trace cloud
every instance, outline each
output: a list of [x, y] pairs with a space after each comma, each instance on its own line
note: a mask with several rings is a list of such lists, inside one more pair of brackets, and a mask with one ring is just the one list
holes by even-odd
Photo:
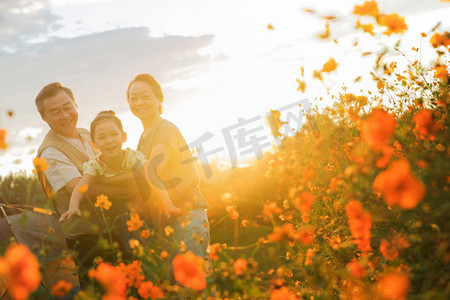
[[[41, 88], [50, 82], [59, 81], [71, 88], [74, 92], [79, 103], [80, 113], [87, 113], [89, 117], [93, 116], [100, 110], [108, 108], [120, 111], [126, 108], [125, 93], [127, 83], [138, 73], [143, 72], [152, 73], [164, 87], [171, 82], [184, 79], [196, 74], [209, 66], [211, 57], [199, 55], [199, 50], [211, 44], [215, 36], [205, 35], [196, 37], [174, 36], [151, 37], [147, 27], [120, 29], [72, 38], [52, 38], [43, 43], [24, 45], [14, 53], [0, 52], [0, 69], [7, 71], [0, 73], [1, 96], [2, 107], [16, 111], [15, 117], [8, 120], [8, 127], [30, 127], [43, 124], [34, 106], [35, 97]], [[169, 88], [165, 88], [166, 94], [171, 92]]]
[[49, 0], [2, 0], [0, 3], [0, 39], [3, 50], [7, 49], [13, 51], [22, 44], [27, 42], [33, 39], [45, 37], [49, 31], [54, 30], [60, 27], [56, 22], [59, 18], [51, 12], [51, 4]]

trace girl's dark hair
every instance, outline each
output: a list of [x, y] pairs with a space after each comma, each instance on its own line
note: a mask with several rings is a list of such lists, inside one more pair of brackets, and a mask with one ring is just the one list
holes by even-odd
[[107, 110], [109, 111], [101, 111], [91, 123], [90, 128], [90, 134], [92, 141], [94, 141], [95, 133], [95, 129], [97, 125], [103, 121], [108, 120], [109, 120], [116, 124], [122, 133], [123, 131], [123, 127], [122, 123], [119, 118], [115, 116], [115, 112], [111, 110]]

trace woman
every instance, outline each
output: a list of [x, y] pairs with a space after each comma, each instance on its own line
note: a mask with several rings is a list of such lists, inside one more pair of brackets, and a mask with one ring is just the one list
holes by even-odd
[[174, 124], [161, 117], [162, 110], [163, 94], [161, 87], [157, 81], [149, 74], [139, 74], [129, 83], [126, 94], [131, 112], [142, 121], [144, 130], [139, 141], [137, 150], [143, 153], [148, 159], [145, 169], [154, 168], [156, 173], [167, 192], [173, 204], [177, 207], [187, 212], [187, 215], [163, 219], [163, 214], [159, 212], [156, 218], [154, 213], [155, 227], [160, 230], [169, 226], [174, 230], [170, 240], [164, 241], [162, 247], [170, 253], [172, 257], [184, 249], [204, 258], [207, 256], [207, 248], [209, 244], [209, 225], [206, 213], [209, 206], [199, 190], [199, 176], [193, 159], [186, 142], [179, 130]]

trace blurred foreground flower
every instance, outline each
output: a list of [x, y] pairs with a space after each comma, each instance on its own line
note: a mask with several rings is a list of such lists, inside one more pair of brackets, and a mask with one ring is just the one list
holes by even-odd
[[206, 284], [205, 273], [203, 269], [203, 259], [200, 257], [195, 255], [191, 252], [188, 252], [184, 254], [179, 254], [174, 258], [172, 262], [174, 269], [174, 275], [175, 279], [183, 285], [191, 288], [195, 290], [202, 290], [206, 288]]
[[45, 159], [40, 157], [35, 157], [33, 160], [33, 165], [35, 166], [35, 170], [33, 170], [33, 174], [34, 173], [38, 172], [39, 173], [48, 171], [49, 165]]
[[378, 24], [387, 27], [387, 29], [384, 33], [384, 34], [389, 36], [393, 33], [402, 33], [408, 29], [407, 25], [405, 22], [405, 18], [400, 16], [396, 13], [392, 13], [394, 14], [386, 15], [380, 15], [378, 18]]
[[64, 281], [65, 280], [60, 280], [52, 287], [51, 291], [51, 295], [55, 296], [56, 297], [62, 297], [66, 295], [72, 288], [73, 287], [72, 283]]
[[9, 245], [4, 257], [0, 257], [0, 279], [5, 283], [11, 297], [17, 300], [28, 299], [29, 295], [36, 290], [39, 286], [41, 278], [41, 275], [39, 271], [39, 263], [35, 256], [30, 252], [26, 246], [19, 244]]
[[376, 17], [379, 13], [378, 5], [376, 1], [366, 1], [361, 5], [356, 5], [353, 12], [354, 14], [364, 16], [369, 16]]
[[95, 280], [101, 284], [105, 291], [105, 296], [107, 296], [102, 299], [126, 299], [125, 297], [127, 290], [126, 279], [125, 275], [121, 272], [119, 268], [113, 266], [107, 263], [100, 263], [95, 270], [89, 270], [89, 278], [95, 278]]
[[396, 122], [393, 116], [386, 112], [381, 109], [374, 109], [371, 115], [365, 120], [363, 122], [361, 126], [361, 137], [369, 147], [373, 149], [378, 151], [382, 149], [384, 145], [388, 144], [395, 130]]
[[392, 272], [386, 274], [379, 278], [376, 285], [378, 294], [383, 299], [395, 299], [397, 300], [406, 299], [407, 294], [409, 289], [409, 281], [408, 274], [404, 273], [396, 272]]
[[388, 169], [378, 174], [373, 183], [373, 189], [376, 191], [381, 192], [386, 203], [391, 206], [398, 205], [404, 209], [411, 209], [415, 208], [425, 195], [426, 189], [423, 183], [421, 182], [412, 175], [410, 171], [410, 165], [406, 159], [400, 159], [391, 164]]
[[239, 275], [243, 274], [243, 273], [247, 268], [247, 261], [241, 257], [234, 262], [233, 266], [235, 274], [235, 275]]
[[299, 299], [294, 292], [291, 291], [287, 288], [283, 286], [279, 289], [274, 290], [271, 294], [270, 299], [271, 300], [297, 300]]
[[0, 149], [5, 149], [9, 146], [8, 145], [5, 141], [6, 134], [6, 130], [4, 129], [0, 129]]
[[239, 212], [237, 211], [235, 206], [233, 205], [227, 205], [226, 207], [226, 211], [227, 211], [231, 219], [238, 219], [239, 217]]

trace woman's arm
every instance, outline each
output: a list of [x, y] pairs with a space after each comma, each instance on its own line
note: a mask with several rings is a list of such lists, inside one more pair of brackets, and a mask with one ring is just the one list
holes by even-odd
[[83, 193], [81, 193], [78, 189], [84, 185], [88, 185], [89, 186], [92, 180], [93, 176], [89, 174], [84, 174], [76, 184], [72, 192], [68, 211], [62, 214], [59, 220], [61, 223], [65, 218], [69, 219], [74, 215], [81, 215], [81, 212], [79, 208], [80, 204], [81, 201], [83, 197]]

